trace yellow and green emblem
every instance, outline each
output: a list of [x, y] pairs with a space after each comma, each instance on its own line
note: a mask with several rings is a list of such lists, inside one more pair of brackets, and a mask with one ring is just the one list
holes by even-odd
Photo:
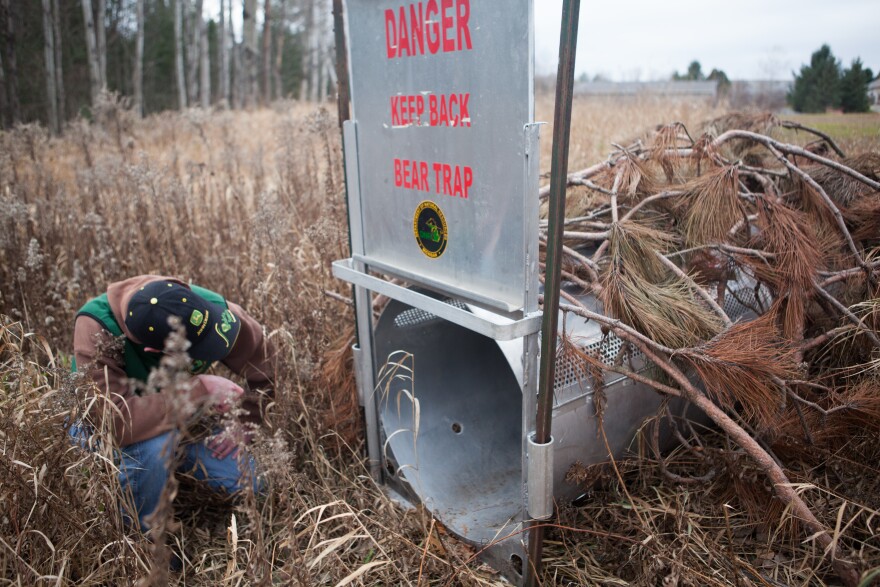
[[201, 325], [205, 318], [203, 313], [198, 310], [193, 310], [189, 320], [191, 324], [197, 327]]

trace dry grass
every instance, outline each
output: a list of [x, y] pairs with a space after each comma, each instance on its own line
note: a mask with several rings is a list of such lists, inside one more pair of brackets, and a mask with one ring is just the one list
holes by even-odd
[[[346, 256], [348, 246], [337, 125], [326, 109], [285, 103], [259, 112], [165, 114], [139, 122], [110, 102], [101, 116], [119, 124], [71, 126], [63, 139], [49, 139], [39, 127], [24, 127], [0, 137], [0, 314], [5, 315], [0, 330], [0, 512], [0, 580], [21, 584], [181, 584], [218, 585], [259, 584], [418, 584], [484, 584], [493, 574], [463, 565], [469, 550], [440, 537], [427, 544], [430, 519], [423, 511], [403, 511], [392, 504], [370, 480], [363, 466], [353, 383], [346, 367], [351, 317], [350, 307], [324, 294], [327, 289], [348, 296], [346, 288], [330, 276], [329, 261]], [[186, 559], [184, 574], [167, 576], [168, 550], [125, 528], [117, 505], [119, 489], [111, 453], [90, 453], [70, 445], [64, 425], [85, 408], [69, 372], [73, 319], [76, 309], [112, 281], [146, 271], [174, 275], [211, 287], [242, 304], [263, 322], [282, 355], [277, 394], [265, 432], [253, 446], [269, 488], [265, 496], [246, 495], [234, 505], [207, 498], [183, 479], [162, 520], [171, 546]]]
[[[265, 432], [254, 445], [270, 489], [265, 496], [247, 495], [235, 505], [207, 499], [184, 479], [166, 521], [172, 547], [186, 558], [184, 575], [167, 577], [172, 584], [215, 585], [266, 584], [323, 585], [497, 585], [497, 575], [471, 560], [474, 551], [450, 538], [423, 510], [400, 510], [370, 481], [364, 465], [353, 383], [348, 370], [351, 310], [323, 290], [348, 296], [347, 287], [331, 278], [328, 261], [348, 255], [338, 127], [325, 109], [286, 103], [257, 112], [167, 114], [139, 122], [110, 101], [99, 112], [100, 125], [74, 124], [62, 139], [49, 139], [39, 127], [23, 127], [0, 137], [0, 422], [0, 581], [12, 584], [162, 584], [167, 553], [126, 529], [117, 506], [119, 488], [110, 452], [86, 452], [70, 445], [64, 424], [85, 408], [69, 368], [73, 314], [84, 301], [115, 280], [144, 271], [177, 275], [216, 289], [249, 309], [265, 324], [283, 356], [277, 395]], [[726, 445], [725, 437], [704, 430], [698, 437], [682, 429], [690, 444], [666, 458], [665, 467], [683, 476], [718, 471], [711, 481], [683, 488], [665, 477], [653, 456], [618, 464], [619, 474], [595, 472], [585, 503], [563, 507], [546, 548], [545, 585], [559, 585], [824, 585], [832, 575], [818, 548], [781, 532], [778, 516], [763, 524], [754, 520], [776, 503], [749, 461]], [[848, 437], [842, 432], [858, 418], [876, 423], [875, 394], [854, 385], [848, 396], [828, 399], [825, 409], [848, 404], [860, 409], [835, 411], [822, 420], [817, 411], [806, 409], [812, 430], [829, 430], [808, 461], [787, 462], [812, 508], [833, 529], [840, 511], [840, 544], [860, 554], [866, 566], [880, 566], [875, 518], [880, 514], [877, 435]], [[654, 140], [644, 131], [659, 121], [678, 120], [689, 126], [724, 112], [706, 104], [641, 100], [627, 105], [581, 99], [575, 104], [570, 170], [604, 159], [612, 143], [642, 136], [645, 146]], [[685, 284], [668, 285], [666, 271], [650, 265], [663, 289], [629, 297], [657, 307], [660, 294], [699, 309]], [[782, 417], [787, 433], [772, 445], [781, 454], [802, 442], [796, 409], [790, 403]], [[632, 168], [623, 196], [646, 195], [662, 169]], [[682, 335], [682, 346], [718, 331], [710, 313]], [[552, 99], [539, 96], [537, 119], [552, 120]], [[730, 401], [760, 401], [766, 389], [751, 389]], [[549, 170], [550, 130], [544, 133], [542, 169]], [[617, 251], [631, 267], [640, 253]]]
[[[645, 144], [650, 144], [653, 128], [662, 121], [679, 121], [691, 128], [697, 126], [699, 122], [717, 117], [725, 112], [724, 106], [712, 106], [711, 102], [698, 100], [693, 101], [672, 99], [661, 97], [641, 96], [622, 100], [580, 96], [575, 98], [572, 109], [571, 141], [569, 156], [569, 172], [587, 167], [606, 158], [615, 143], [625, 145], [630, 144], [634, 138], [643, 140]], [[552, 140], [553, 95], [536, 95], [536, 120], [548, 122], [546, 130], [542, 132], [542, 172], [549, 173], [550, 168]]]

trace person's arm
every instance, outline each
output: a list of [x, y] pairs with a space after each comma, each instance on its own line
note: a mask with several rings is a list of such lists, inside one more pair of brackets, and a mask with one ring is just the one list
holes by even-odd
[[[109, 429], [118, 445], [122, 447], [157, 436], [175, 427], [176, 420], [170, 414], [170, 397], [164, 393], [153, 393], [140, 396], [135, 393], [126, 375], [121, 342], [89, 316], [79, 316], [76, 320], [74, 334], [74, 352], [78, 371], [84, 373], [89, 380], [95, 384], [97, 392], [89, 414], [92, 423], [97, 426], [105, 425]], [[211, 395], [199, 377], [194, 377], [188, 392], [190, 401], [196, 404], [203, 401]]]
[[242, 398], [241, 405], [246, 414], [240, 419], [244, 422], [258, 424], [262, 422], [265, 403], [274, 396], [275, 361], [276, 357], [274, 348], [264, 335], [262, 326], [239, 305], [228, 302], [229, 308], [241, 321], [242, 325], [232, 351], [222, 362], [234, 372], [244, 377], [247, 382], [247, 389]]

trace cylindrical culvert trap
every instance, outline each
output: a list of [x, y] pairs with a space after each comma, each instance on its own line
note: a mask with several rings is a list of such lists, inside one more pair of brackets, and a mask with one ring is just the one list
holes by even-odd
[[521, 394], [519, 381], [497, 343], [491, 339], [397, 301], [390, 301], [376, 327], [375, 342], [379, 376], [377, 388], [383, 443], [388, 469], [446, 526], [469, 541], [485, 544], [497, 538], [497, 530], [511, 528], [518, 522], [522, 503], [521, 480]]
[[[522, 401], [522, 341], [499, 342], [394, 300], [385, 309], [376, 327], [375, 344], [380, 376], [377, 390], [386, 470], [453, 532], [476, 545], [487, 545], [515, 531], [523, 516]], [[573, 359], [560, 353], [555, 387], [554, 422], [553, 494], [562, 499], [577, 497], [580, 492], [578, 486], [564, 481], [567, 470], [577, 461], [587, 464], [608, 460], [605, 444], [597, 435], [593, 392], [588, 373]], [[621, 376], [606, 381], [605, 434], [617, 457], [627, 448], [644, 418], [656, 412], [661, 398], [647, 386], [634, 384]], [[600, 349], [602, 356], [613, 362], [621, 347], [619, 339], [604, 336], [598, 325], [570, 315], [564, 321], [568, 336], [590, 350]], [[641, 368], [640, 356], [629, 356], [634, 368]], [[464, 309], [462, 302], [445, 300]], [[596, 306], [589, 296], [584, 302]]]
[[[398, 301], [390, 301], [380, 318], [375, 331], [376, 360], [380, 376], [377, 390], [384, 456], [388, 473], [452, 532], [477, 545], [488, 545], [510, 534], [528, 514], [523, 514], [522, 339], [501, 343]], [[573, 499], [583, 492], [579, 486], [564, 479], [574, 463], [588, 465], [608, 461], [608, 447], [617, 459], [628, 451], [645, 419], [656, 415], [663, 398], [648, 386], [609, 372], [603, 379], [603, 426], [600, 432], [594, 402], [594, 383], [581, 358], [560, 350], [557, 361], [553, 414], [553, 494], [557, 500]], [[627, 347], [614, 334], [604, 334], [598, 324], [570, 314], [559, 322], [569, 341], [610, 365], [615, 362], [640, 373], [652, 368], [638, 351]], [[770, 295], [756, 291], [749, 279], [731, 283], [724, 309], [733, 320], [751, 318], [766, 309]], [[593, 296], [577, 296], [592, 311], [602, 311]], [[483, 311], [458, 301], [434, 296], [478, 314]]]

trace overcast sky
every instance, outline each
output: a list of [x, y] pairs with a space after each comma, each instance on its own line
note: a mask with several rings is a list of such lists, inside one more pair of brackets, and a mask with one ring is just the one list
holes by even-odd
[[[856, 56], [877, 75], [880, 71], [880, 0], [634, 0], [581, 0], [576, 74], [601, 75], [617, 81], [668, 79], [674, 71], [684, 72], [691, 61], [699, 60], [706, 75], [714, 68], [723, 69], [730, 79], [790, 79], [823, 43], [829, 44], [835, 56], [847, 67]], [[556, 72], [562, 0], [533, 0], [535, 5], [536, 69], [539, 74]], [[216, 18], [220, 0], [206, 0], [204, 14]], [[234, 2], [236, 27], [240, 31], [240, 3]], [[503, 4], [504, 0], [484, 0]]]
[[[730, 79], [790, 79], [792, 70], [798, 70], [823, 43], [829, 44], [834, 54], [846, 68], [856, 56], [877, 75], [880, 65], [880, 0], [741, 0], [737, 1], [703, 0], [581, 0], [576, 72], [598, 73], [617, 81], [667, 79], [673, 71], [684, 72], [692, 60], [699, 60], [705, 74], [713, 68], [723, 69]], [[539, 73], [556, 72], [559, 34], [562, 0], [535, 0], [536, 68]]]

